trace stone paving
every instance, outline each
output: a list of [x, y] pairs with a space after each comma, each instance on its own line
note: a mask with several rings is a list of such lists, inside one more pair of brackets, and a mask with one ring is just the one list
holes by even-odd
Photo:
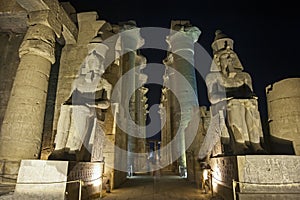
[[110, 193], [103, 193], [103, 200], [151, 200], [155, 199], [162, 200], [176, 199], [181, 200], [200, 200], [219, 199], [221, 198], [214, 197], [210, 194], [204, 194], [202, 190], [196, 188], [195, 184], [190, 182], [184, 179], [177, 176], [168, 175], [164, 176], [136, 176], [128, 179], [122, 186], [117, 189], [115, 189]]
[[[142, 175], [140, 176], [135, 176], [130, 178], [122, 185], [118, 188], [111, 191], [111, 193], [106, 193], [104, 190], [103, 192], [101, 200], [164, 200], [170, 200], [168, 199], [177, 200], [223, 200], [217, 196], [212, 197], [211, 193], [206, 194], [200, 189], [196, 187], [195, 183], [192, 183], [178, 176], [170, 175], [156, 176], [152, 176]], [[14, 198], [12, 193], [6, 195], [0, 196], [0, 200], [18, 200]]]

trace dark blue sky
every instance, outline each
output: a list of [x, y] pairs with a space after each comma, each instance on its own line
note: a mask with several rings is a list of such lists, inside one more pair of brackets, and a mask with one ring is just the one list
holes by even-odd
[[[266, 110], [265, 87], [270, 84], [288, 77], [300, 77], [300, 65], [298, 61], [300, 42], [299, 35], [300, 37], [300, 13], [296, 5], [296, 1], [272, 1], [269, 3], [263, 3], [255, 0], [249, 1], [234, 1], [232, 0], [220, 1], [211, 0], [207, 1], [194, 1], [188, 0], [180, 1], [176, 0], [152, 1], [124, 1], [108, 0], [104, 1], [96, 0], [70, 0], [72, 4], [78, 12], [89, 11], [98, 11], [100, 18], [106, 20], [111, 23], [117, 23], [121, 21], [136, 20], [138, 27], [159, 27], [170, 28], [170, 20], [190, 20], [192, 24], [198, 27], [202, 32], [198, 41], [207, 51], [210, 55], [212, 52], [210, 46], [213, 40], [215, 30], [220, 29], [235, 41], [235, 49], [244, 67], [245, 71], [249, 72], [252, 77], [255, 92], [259, 97], [259, 104], [263, 119], [267, 119]], [[145, 52], [148, 62], [159, 63], [167, 56], [164, 52], [150, 50]], [[200, 104], [208, 105], [205, 85], [199, 76], [199, 86]], [[148, 95], [152, 97], [149, 101], [149, 104], [158, 103], [160, 97], [157, 92], [159, 86], [153, 88]], [[162, 72], [157, 72], [158, 76]]]

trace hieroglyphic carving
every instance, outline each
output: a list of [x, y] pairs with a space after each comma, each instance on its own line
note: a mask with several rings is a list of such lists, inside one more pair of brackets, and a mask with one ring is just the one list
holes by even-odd
[[241, 190], [244, 191], [269, 192], [276, 193], [283, 192], [294, 193], [300, 190], [300, 185], [296, 183], [300, 183], [300, 175], [296, 172], [300, 172], [300, 158], [296, 156], [284, 156], [280, 155], [260, 156], [250, 155], [252, 156], [248, 156], [240, 157], [238, 163], [239, 168], [242, 169], [239, 179], [241, 183]]
[[75, 163], [71, 162], [70, 165], [69, 169], [71, 169], [68, 176], [68, 181], [77, 180], [81, 180], [87, 185], [92, 184], [96, 181], [102, 180], [103, 168], [104, 163], [102, 162], [93, 163], [87, 162], [83, 162]]

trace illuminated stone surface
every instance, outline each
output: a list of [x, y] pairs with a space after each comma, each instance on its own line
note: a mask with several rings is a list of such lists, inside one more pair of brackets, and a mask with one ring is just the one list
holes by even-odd
[[[68, 182], [82, 180], [82, 189], [81, 198], [83, 199], [87, 199], [91, 196], [93, 195], [98, 197], [101, 195], [102, 189], [103, 174], [104, 164], [103, 162], [69, 162], [68, 173]], [[66, 198], [69, 199], [79, 199], [79, 191], [80, 187], [78, 182], [74, 183], [69, 183], [67, 184], [66, 193]]]
[[267, 100], [268, 104], [268, 118], [270, 130], [271, 139], [273, 143], [270, 149], [275, 153], [286, 153], [300, 155], [300, 78], [288, 78], [290, 79], [285, 79], [268, 86], [266, 89]]
[[[78, 151], [82, 145], [80, 139], [71, 140], [75, 132], [61, 134], [60, 130], [67, 132], [75, 127], [69, 117], [73, 111], [71, 105], [62, 105], [70, 96], [74, 88], [74, 80], [78, 80], [81, 65], [90, 50], [88, 44], [97, 34], [105, 32], [106, 37], [116, 34], [121, 30], [131, 30], [133, 21], [112, 25], [103, 20], [98, 20], [97, 12], [86, 12], [75, 15], [76, 11], [66, 3], [61, 4], [52, 0], [27, 0], [7, 1], [0, 0], [0, 40], [2, 48], [0, 52], [0, 126], [2, 131], [0, 138], [0, 195], [14, 188], [4, 191], [1, 183], [12, 183], [16, 180], [21, 159], [28, 158], [52, 159], [54, 147], [70, 154], [58, 158], [64, 160], [73, 160], [72, 166], [69, 161], [69, 180], [83, 179], [92, 187], [83, 189], [83, 195], [89, 195], [99, 191], [101, 184], [96, 186], [89, 180], [101, 175], [103, 170], [99, 161], [105, 160], [104, 181], [110, 180], [111, 187], [115, 188], [126, 180], [126, 173], [117, 169], [132, 165], [134, 172], [143, 172], [146, 168], [146, 154], [145, 138], [130, 137], [117, 126], [117, 119], [121, 118], [124, 125], [128, 122], [120, 112], [128, 107], [114, 102], [108, 109], [103, 120], [91, 120], [89, 124], [94, 127], [86, 144], [87, 154]], [[184, 126], [179, 132], [186, 135], [193, 130], [195, 118], [200, 119], [199, 126], [195, 139], [185, 152], [186, 138], [182, 137], [176, 148], [169, 146], [167, 150], [161, 154], [163, 162], [173, 163], [165, 168], [165, 171], [175, 171], [178, 175], [178, 165], [184, 166], [186, 162], [188, 180], [200, 186], [202, 171], [197, 157], [197, 153], [207, 131], [211, 112], [203, 107], [193, 107], [197, 99], [185, 94], [185, 87], [177, 83], [178, 79], [168, 72], [168, 67], [164, 76], [164, 82], [174, 86], [185, 103], [182, 113], [177, 100], [167, 87], [163, 88], [160, 115], [168, 120], [162, 130], [162, 147], [171, 142], [179, 127], [179, 120], [182, 114]], [[241, 181], [254, 183], [256, 181], [272, 183], [279, 180], [284, 186], [274, 186], [270, 187], [242, 184], [240, 188], [240, 199], [251, 199], [265, 198], [267, 192], [275, 192], [270, 197], [275, 198], [284, 197], [293, 198], [298, 187], [293, 184], [289, 185], [290, 181], [299, 182], [298, 171], [299, 162], [297, 157], [283, 156], [252, 156], [216, 158], [218, 169], [214, 172], [231, 193], [232, 178]], [[299, 103], [299, 79], [288, 79], [274, 84], [267, 89], [271, 135], [273, 139], [281, 139], [292, 147], [291, 154], [299, 155], [298, 113]], [[127, 71], [135, 68], [135, 75], [116, 90], [121, 100], [128, 97], [128, 88], [134, 87], [139, 83], [143, 85], [148, 77], [141, 73], [147, 60], [134, 50], [143, 43], [138, 28], [125, 34], [122, 41], [108, 41], [109, 53], [104, 62], [122, 53], [122, 48], [133, 50], [119, 58], [109, 65], [104, 72], [102, 82], [99, 87], [110, 91]], [[172, 177], [143, 177], [147, 185], [140, 186], [130, 180], [125, 186], [131, 186], [131, 189], [118, 190], [106, 199], [154, 199], [194, 199], [209, 198], [185, 182], [176, 180]], [[166, 59], [164, 64], [174, 67], [189, 81], [194, 89], [197, 87], [193, 67], [193, 45], [199, 35], [197, 28], [189, 26], [187, 21], [172, 21], [171, 28], [181, 33], [171, 32], [167, 39], [170, 49], [175, 52]], [[220, 38], [212, 45], [216, 61], [220, 58], [212, 68], [215, 73], [225, 62], [224, 55], [234, 56], [237, 66], [230, 68], [229, 79], [220, 79], [225, 88], [238, 87], [242, 80], [250, 84], [252, 78], [244, 73], [235, 54], [215, 50], [223, 47], [226, 41], [229, 46], [233, 45], [233, 41], [227, 38]], [[148, 105], [145, 95], [149, 89], [141, 86], [130, 99], [129, 111], [134, 122], [141, 126], [145, 124]], [[228, 121], [244, 130], [240, 122], [232, 119], [240, 117], [245, 110], [250, 110], [258, 116], [256, 99], [246, 100], [229, 99]], [[59, 71], [57, 94], [47, 104], [56, 105], [55, 112], [45, 110], [46, 97], [48, 92], [48, 81], [54, 76], [49, 72], [56, 58]], [[58, 172], [52, 173], [51, 169], [40, 165], [34, 170], [26, 174], [34, 177], [31, 172], [51, 171], [44, 178], [58, 179]], [[70, 199], [78, 199], [78, 182], [67, 190]], [[224, 128], [226, 115], [218, 116], [218, 126]], [[219, 139], [212, 152], [222, 153], [222, 146]], [[259, 116], [253, 126], [261, 136]], [[129, 128], [142, 136], [146, 135], [144, 126], [136, 130]], [[178, 161], [172, 158], [174, 150], [183, 154]], [[127, 149], [141, 154], [127, 158]], [[223, 132], [223, 145], [228, 145], [229, 137]], [[54, 121], [46, 119], [43, 124], [44, 114], [54, 116]], [[282, 152], [276, 145], [277, 140], [272, 147], [273, 152]], [[57, 42], [64, 46], [61, 51], [54, 48]], [[240, 74], [238, 81], [230, 79], [235, 73]], [[115, 145], [124, 150], [125, 154], [115, 151]], [[195, 109], [197, 117], [189, 115], [191, 109]], [[66, 186], [53, 189], [53, 193]], [[89, 113], [90, 109], [78, 108]], [[249, 141], [247, 134], [242, 140]], [[179, 56], [187, 57], [190, 63]], [[225, 75], [227, 70], [219, 70]], [[21, 171], [19, 178], [25, 177]], [[278, 193], [289, 193], [284, 196]], [[19, 183], [18, 190], [23, 187]], [[94, 162], [79, 162], [82, 160]], [[59, 122], [60, 117], [65, 119]], [[258, 143], [257, 138], [253, 143]], [[180, 43], [182, 39], [186, 42]]]
[[[201, 168], [200, 163], [198, 160], [198, 156], [199, 150], [204, 140], [205, 134], [206, 136], [208, 125], [209, 127], [210, 115], [210, 110], [207, 110], [207, 107], [201, 105], [195, 113], [195, 116], [192, 116], [192, 119], [185, 130], [185, 133], [188, 134], [193, 131], [197, 131], [197, 133], [190, 146], [187, 150], [186, 152], [187, 156], [187, 176], [188, 180], [192, 182], [196, 182], [197, 187], [201, 184], [203, 171]], [[194, 122], [199, 120], [199, 123], [198, 128]], [[195, 120], [195, 118], [200, 118], [197, 120]]]
[[258, 199], [268, 199], [281, 198], [296, 199], [300, 188], [299, 181], [300, 181], [300, 177], [298, 173], [292, 173], [300, 170], [300, 158], [297, 156], [275, 155], [248, 155], [244, 156], [234, 156], [210, 158], [213, 177], [213, 183], [214, 191], [226, 199], [233, 199], [232, 180], [238, 181], [236, 189], [237, 195], [241, 199], [249, 199], [253, 198]]
[[[162, 144], [163, 146], [167, 145], [171, 138], [172, 138], [177, 134], [179, 138], [177, 144], [172, 145], [172, 154], [168, 155], [171, 149], [167, 149], [163, 159], [166, 161], [176, 160], [169, 157], [172, 156], [178, 158], [178, 165], [175, 169], [179, 166], [184, 169], [186, 169], [186, 155], [185, 151], [186, 149], [184, 131], [191, 119], [192, 112], [195, 107], [198, 107], [197, 96], [196, 98], [197, 88], [194, 64], [194, 44], [198, 39], [201, 32], [198, 28], [191, 25], [189, 21], [172, 20], [171, 25], [171, 31], [166, 40], [169, 46], [170, 52], [165, 60], [163, 61], [166, 66], [166, 71], [164, 77], [165, 90], [168, 90], [168, 84], [173, 86], [173, 91], [171, 91], [177, 95], [171, 94], [164, 94], [163, 98], [167, 98], [167, 105], [161, 104], [161, 106], [169, 106], [171, 110], [166, 110], [171, 113], [166, 113], [167, 124], [167, 128], [172, 128], [167, 131], [162, 131], [162, 138], [164, 138]], [[172, 67], [180, 73], [190, 85], [190, 89], [182, 82], [180, 80], [178, 75], [173, 73], [167, 69]], [[180, 106], [178, 101], [182, 104]]]
[[[210, 72], [206, 77], [206, 81], [208, 93], [208, 97], [212, 105], [212, 119], [211, 126], [205, 140], [205, 145], [201, 150], [202, 152], [201, 159], [211, 151], [212, 151], [212, 145], [207, 144], [216, 144], [221, 137], [222, 144], [225, 146], [224, 152], [219, 153], [232, 154], [245, 154], [250, 152], [257, 153], [264, 153], [260, 143], [263, 137], [262, 129], [258, 107], [257, 97], [254, 93], [252, 87], [252, 81], [250, 75], [246, 72], [243, 71], [243, 67], [237, 55], [233, 50], [233, 40], [228, 37], [219, 31], [216, 31], [215, 41], [212, 44], [214, 55], [211, 67]], [[230, 146], [227, 149], [225, 145]], [[230, 139], [230, 134], [233, 136]]]
[[22, 33], [26, 32], [27, 26], [27, 14], [26, 10], [21, 7], [16, 1], [16, 0], [7, 1], [5, 0], [1, 0], [0, 3], [0, 31], [2, 32], [11, 31], [15, 33]]
[[22, 160], [19, 172], [16, 188], [14, 194], [14, 198], [19, 199], [64, 199], [66, 186], [68, 167], [68, 161], [53, 161], [31, 160]]

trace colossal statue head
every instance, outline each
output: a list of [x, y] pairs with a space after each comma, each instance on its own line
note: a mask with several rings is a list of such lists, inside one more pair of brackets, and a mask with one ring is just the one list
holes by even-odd
[[211, 71], [226, 73], [242, 71], [243, 67], [237, 55], [233, 50], [233, 40], [219, 30], [218, 29], [215, 33], [215, 37], [214, 41], [211, 46], [213, 50], [213, 62], [211, 67]]

